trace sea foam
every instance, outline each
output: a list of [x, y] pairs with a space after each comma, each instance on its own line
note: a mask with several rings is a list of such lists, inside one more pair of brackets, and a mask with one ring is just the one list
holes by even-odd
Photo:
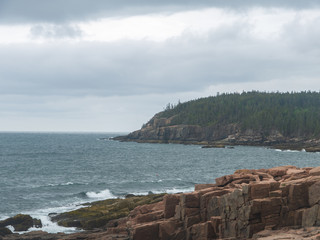
[[95, 199], [105, 199], [116, 198], [116, 196], [111, 193], [109, 189], [104, 190], [99, 192], [88, 192], [86, 193], [87, 197]]

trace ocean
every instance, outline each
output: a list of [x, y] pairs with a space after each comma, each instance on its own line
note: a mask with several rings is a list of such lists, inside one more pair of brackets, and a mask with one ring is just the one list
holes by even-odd
[[312, 167], [320, 165], [320, 154], [295, 151], [283, 151], [261, 147], [236, 146], [232, 149], [210, 148], [204, 149], [196, 145], [168, 144], [156, 144], [114, 141], [109, 139], [120, 134], [101, 133], [8, 133], [2, 132], [0, 138], [0, 220], [20, 213], [29, 214], [33, 217], [40, 218], [44, 225], [42, 230], [50, 232], [63, 232], [70, 233], [78, 230], [71, 228], [60, 227], [50, 221], [48, 214], [53, 213], [58, 213], [79, 208], [80, 204], [110, 198], [123, 197], [127, 194], [142, 194], [166, 192], [171, 193], [192, 191], [196, 183], [214, 183], [215, 178], [228, 174], [232, 174], [236, 169], [269, 168], [282, 165], [294, 165], [300, 167]]

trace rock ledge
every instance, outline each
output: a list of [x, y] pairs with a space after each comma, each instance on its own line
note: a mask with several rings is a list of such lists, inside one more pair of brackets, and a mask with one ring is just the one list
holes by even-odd
[[[52, 237], [49, 239], [111, 239], [156, 240], [172, 239], [177, 240], [247, 239], [320, 239], [320, 200], [320, 167], [310, 168], [298, 168], [294, 166], [282, 166], [269, 169], [244, 169], [238, 170], [233, 174], [217, 178], [215, 184], [197, 184], [194, 192], [177, 194], [167, 194], [161, 202], [135, 207], [127, 217], [110, 221], [105, 226], [94, 232], [87, 232], [68, 235], [60, 235], [56, 238]], [[12, 234], [2, 239], [14, 239]]]

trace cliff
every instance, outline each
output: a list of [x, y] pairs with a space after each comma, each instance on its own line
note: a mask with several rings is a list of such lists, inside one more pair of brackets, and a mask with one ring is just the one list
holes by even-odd
[[154, 143], [186, 143], [197, 144], [212, 144], [216, 142], [232, 145], [273, 145], [291, 142], [301, 142], [305, 140], [300, 138], [293, 139], [285, 137], [278, 131], [272, 131], [270, 134], [266, 135], [261, 131], [250, 129], [242, 130], [238, 124], [218, 125], [211, 126], [185, 125], [177, 125], [169, 126], [158, 124], [158, 122], [168, 122], [168, 119], [158, 119], [156, 115], [152, 120], [153, 124], [149, 124], [141, 129], [124, 136], [115, 137], [114, 140], [125, 141], [147, 142]]
[[205, 127], [194, 125], [179, 125], [167, 126], [159, 124], [159, 122], [168, 122], [168, 119], [158, 119], [156, 115], [151, 121], [153, 124], [150, 123], [141, 129], [133, 132], [125, 136], [120, 136], [113, 138], [113, 140], [124, 141], [131, 141], [143, 143], [170, 143], [195, 144], [204, 145], [205, 148], [212, 147], [224, 147], [228, 145], [266, 146], [279, 149], [304, 150], [308, 152], [320, 152], [320, 138], [309, 138], [296, 136], [292, 137], [284, 136], [278, 131], [274, 130], [267, 134], [262, 131], [259, 131], [251, 129], [242, 130], [238, 124], [230, 124], [226, 126], [218, 125]]
[[165, 195], [162, 201], [136, 207], [125, 217], [118, 219], [111, 220], [96, 230], [67, 235], [63, 234], [48, 234], [41, 232], [36, 232], [20, 235], [13, 234], [3, 237], [3, 239], [108, 239], [160, 240], [171, 239], [180, 240], [247, 239], [320, 239], [320, 167], [312, 168], [299, 168], [292, 166], [282, 166], [269, 169], [250, 170], [246, 169], [237, 170], [234, 174], [217, 178], [215, 184], [200, 184], [195, 186], [195, 191], [190, 193], [170, 194]]

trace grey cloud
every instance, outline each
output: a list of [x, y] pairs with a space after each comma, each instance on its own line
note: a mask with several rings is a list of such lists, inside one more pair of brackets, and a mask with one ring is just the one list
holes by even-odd
[[0, 0], [0, 23], [5, 24], [11, 23], [42, 22], [65, 22], [79, 20], [94, 19], [103, 17], [122, 16], [162, 12], [169, 13], [185, 10], [191, 10], [208, 7], [219, 7], [237, 9], [260, 6], [265, 7], [304, 8], [310, 8], [319, 7], [320, 4], [318, 0], [300, 1], [302, 0], [241, 0], [243, 1], [235, 0], [165, 0], [161, 1], [155, 0], [134, 0], [130, 1], [120, 0], [115, 1], [109, 0], [97, 0], [93, 1], [89, 0], [30, 0], [26, 1], [14, 0]]
[[295, 20], [286, 25], [282, 34], [281, 38], [289, 45], [293, 48], [302, 53], [308, 52], [311, 56], [319, 56], [320, 52], [320, 30], [318, 26], [320, 25], [320, 16], [312, 21], [313, 22], [309, 21], [308, 24], [303, 23], [306, 22], [298, 16], [296, 16]]
[[82, 32], [80, 28], [76, 26], [66, 25], [53, 25], [55, 24], [47, 25], [49, 24], [43, 25], [39, 24], [31, 27], [30, 32], [31, 36], [37, 38], [37, 37], [54, 38], [75, 38], [80, 37], [82, 36]]
[[[304, 52], [299, 49], [313, 44], [313, 38], [301, 41], [292, 34], [275, 41], [256, 39], [249, 34], [251, 28], [243, 23], [239, 23], [232, 26], [225, 26], [212, 32], [205, 38], [186, 33], [178, 38], [174, 38], [164, 43], [157, 43], [145, 41], [125, 41], [114, 43], [86, 43], [82, 42], [70, 44], [64, 43], [56, 43], [0, 46], [0, 94], [43, 95], [78, 96], [104, 96], [170, 93], [192, 91], [200, 91], [208, 86], [217, 84], [268, 81], [273, 79], [308, 78], [314, 78], [320, 76], [320, 60], [319, 51], [312, 51]], [[311, 27], [306, 35], [311, 34], [313, 30]], [[291, 38], [293, 42], [289, 45], [287, 41]]]

